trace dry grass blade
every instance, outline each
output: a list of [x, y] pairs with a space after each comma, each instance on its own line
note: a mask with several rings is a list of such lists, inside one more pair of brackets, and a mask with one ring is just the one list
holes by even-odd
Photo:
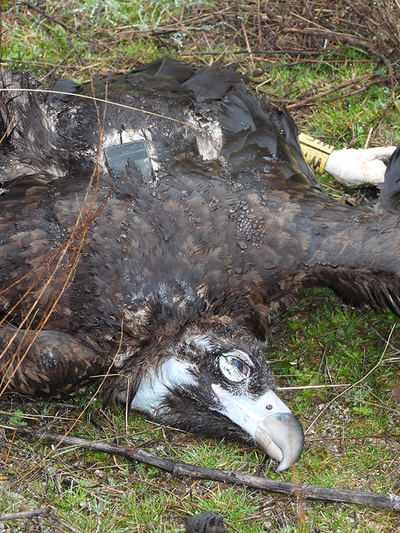
[[361, 383], [380, 366], [385, 355], [388, 347], [390, 343], [391, 338], [396, 325], [393, 325], [387, 340], [384, 348], [378, 361], [365, 375], [336, 396], [329, 402], [324, 407], [318, 414], [307, 428], [305, 431], [305, 434], [309, 433], [311, 429], [322, 415], [329, 407], [333, 403], [339, 399], [339, 398], [345, 394], [351, 389], [355, 387]]
[[[77, 98], [87, 99], [97, 103], [102, 103], [108, 105], [113, 105], [121, 108], [135, 111], [178, 123], [189, 128], [200, 131], [206, 131], [202, 128], [194, 125], [190, 123], [150, 111], [138, 108], [110, 100], [100, 98], [93, 96], [48, 89], [30, 89], [18, 88], [18, 92], [40, 93], [45, 94], [55, 94], [74, 97]], [[0, 88], [0, 92], [11, 92], [16, 90], [15, 88], [11, 89], [7, 88]]]

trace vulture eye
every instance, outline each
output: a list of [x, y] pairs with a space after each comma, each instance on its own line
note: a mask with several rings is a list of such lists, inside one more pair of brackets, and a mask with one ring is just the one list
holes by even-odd
[[243, 362], [238, 359], [232, 359], [232, 364], [238, 369], [240, 373], [244, 373], [244, 370], [245, 366]]
[[240, 359], [233, 353], [227, 353], [220, 356], [219, 363], [220, 369], [223, 375], [230, 381], [238, 382], [244, 380], [249, 376], [250, 372], [250, 368], [244, 361]]

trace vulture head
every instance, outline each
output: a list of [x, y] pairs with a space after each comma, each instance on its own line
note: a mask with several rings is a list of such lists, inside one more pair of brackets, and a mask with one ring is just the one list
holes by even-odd
[[[131, 408], [141, 412], [163, 424], [213, 438], [225, 438], [254, 444], [279, 463], [278, 471], [285, 470], [297, 460], [302, 451], [304, 439], [302, 427], [289, 409], [274, 391], [276, 387], [273, 375], [257, 342], [238, 327], [234, 328], [229, 319], [222, 317], [223, 324], [216, 319], [184, 328], [178, 340], [171, 344], [170, 339], [157, 339], [157, 352], [159, 356], [156, 366], [143, 365], [138, 385], [132, 384], [133, 391], [128, 400]], [[118, 400], [127, 401], [126, 379], [120, 381]], [[154, 352], [154, 346], [152, 342], [148, 347], [141, 351], [140, 358], [148, 361], [151, 357], [146, 351]], [[137, 379], [139, 374], [136, 367], [131, 374]]]

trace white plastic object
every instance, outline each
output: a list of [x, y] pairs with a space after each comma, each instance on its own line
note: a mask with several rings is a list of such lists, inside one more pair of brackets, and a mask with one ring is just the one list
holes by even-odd
[[330, 154], [325, 166], [325, 171], [332, 175], [337, 182], [347, 185], [377, 184], [383, 182], [386, 169], [385, 161], [389, 159], [395, 148], [394, 146], [381, 147], [362, 149], [349, 149], [335, 150]]

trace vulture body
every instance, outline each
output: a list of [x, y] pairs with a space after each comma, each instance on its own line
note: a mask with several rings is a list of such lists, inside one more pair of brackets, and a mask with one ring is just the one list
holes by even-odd
[[325, 195], [300, 153], [295, 125], [287, 112], [252, 94], [234, 69], [215, 66], [195, 71], [187, 64], [163, 59], [125, 75], [113, 75], [82, 86], [60, 79], [52, 93], [45, 93], [28, 74], [2, 72], [0, 99], [0, 161], [2, 194], [0, 198], [0, 340], [2, 389], [60, 396], [102, 379], [102, 394], [107, 401], [124, 402], [163, 423], [207, 436], [233, 438], [255, 443], [279, 462], [279, 471], [291, 465], [300, 454], [303, 443], [301, 426], [274, 392], [275, 382], [257, 341], [265, 339], [271, 318], [292, 302], [303, 287], [327, 285], [352, 304], [369, 304], [378, 310], [386, 306], [400, 313], [399, 255], [400, 247], [396, 197], [400, 166], [398, 150], [391, 159], [379, 210], [342, 205]]

